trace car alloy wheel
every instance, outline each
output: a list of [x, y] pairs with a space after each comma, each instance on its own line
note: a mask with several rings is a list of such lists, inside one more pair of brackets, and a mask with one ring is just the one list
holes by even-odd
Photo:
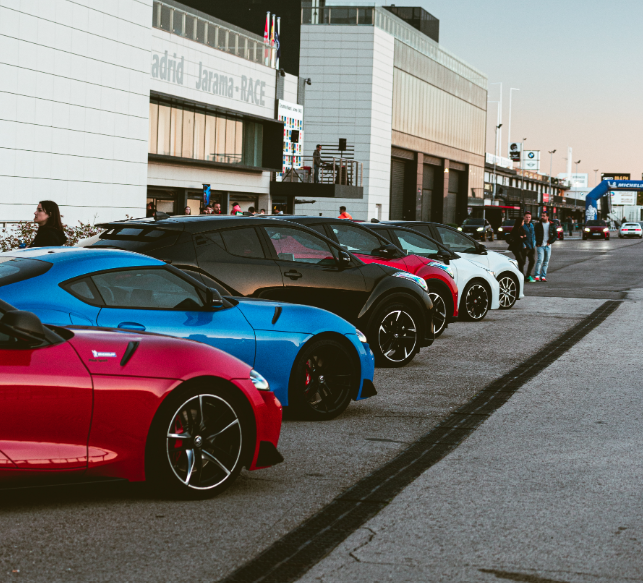
[[482, 283], [472, 282], [465, 289], [462, 300], [464, 306], [463, 315], [464, 319], [472, 321], [480, 321], [487, 315], [489, 308], [489, 294], [486, 288]]
[[498, 279], [499, 287], [499, 299], [500, 309], [509, 309], [513, 307], [517, 300], [518, 293], [517, 291], [518, 287], [514, 278], [509, 275], [503, 275]]
[[206, 490], [216, 488], [230, 478], [240, 461], [243, 444], [241, 424], [239, 417], [233, 406], [221, 397], [211, 394], [198, 394], [184, 402], [176, 411], [168, 428], [166, 438], [168, 462], [176, 478], [189, 489]]
[[387, 313], [381, 321], [378, 332], [378, 345], [383, 356], [391, 362], [397, 364], [406, 361], [415, 351], [418, 339], [416, 323], [410, 313], [402, 309], [394, 309]]
[[308, 344], [299, 355], [293, 369], [289, 389], [289, 402], [294, 410], [306, 418], [313, 420], [328, 420], [336, 417], [346, 409], [353, 395], [359, 387], [359, 374], [356, 358], [350, 353], [350, 349], [342, 343], [331, 339], [321, 339]]
[[429, 295], [433, 303], [434, 311], [433, 316], [434, 330], [434, 334], [436, 338], [440, 336], [446, 327], [447, 319], [447, 309], [445, 300], [439, 292], [433, 290], [429, 290]]

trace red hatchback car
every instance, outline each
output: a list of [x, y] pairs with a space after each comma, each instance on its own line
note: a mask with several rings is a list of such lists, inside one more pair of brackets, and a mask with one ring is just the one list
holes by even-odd
[[334, 241], [365, 263], [379, 263], [416, 275], [424, 279], [435, 308], [433, 317], [435, 336], [438, 337], [450, 323], [458, 318], [458, 289], [450, 268], [441, 262], [416, 255], [405, 255], [394, 245], [371, 230], [350, 220], [319, 217], [281, 216], [279, 218], [298, 223], [314, 230]]
[[244, 466], [252, 470], [284, 461], [276, 448], [281, 430], [282, 408], [263, 377], [232, 356], [201, 343], [152, 334], [79, 327], [45, 327], [32, 312], [19, 311], [0, 300], [0, 400], [4, 417], [0, 429], [0, 484], [116, 478], [149, 482], [162, 492], [185, 498], [205, 498], [219, 493], [234, 481]]
[[585, 223], [583, 228], [582, 237], [583, 240], [594, 238], [601, 238], [605, 240], [610, 240], [610, 233], [609, 228], [605, 220], [590, 220]]

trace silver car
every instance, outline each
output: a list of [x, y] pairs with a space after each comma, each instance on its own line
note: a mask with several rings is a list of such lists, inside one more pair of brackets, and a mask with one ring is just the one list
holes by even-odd
[[619, 238], [632, 237], [636, 237], [643, 238], [643, 232], [642, 225], [637, 222], [626, 222], [620, 225], [618, 236]]

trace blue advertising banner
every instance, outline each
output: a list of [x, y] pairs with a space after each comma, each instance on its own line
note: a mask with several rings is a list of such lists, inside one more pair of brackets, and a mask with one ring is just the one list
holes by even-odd
[[585, 211], [586, 217], [586, 221], [597, 219], [598, 207], [598, 199], [606, 195], [608, 192], [618, 190], [643, 190], [643, 181], [621, 180], [604, 180], [587, 194]]

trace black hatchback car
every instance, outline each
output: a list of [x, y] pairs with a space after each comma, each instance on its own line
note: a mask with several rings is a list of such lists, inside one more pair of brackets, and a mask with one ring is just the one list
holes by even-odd
[[332, 241], [313, 230], [286, 221], [248, 217], [184, 216], [160, 219], [137, 219], [101, 224], [106, 230], [98, 239], [88, 241], [86, 245], [94, 247], [110, 247], [134, 251], [166, 261], [226, 295], [262, 298], [315, 306], [334, 312], [364, 331], [379, 365], [393, 367], [406, 365], [422, 347], [431, 345], [434, 339], [433, 308], [424, 280], [405, 272], [377, 264], [365, 264]]
[[475, 239], [482, 241], [493, 241], [494, 237], [494, 232], [492, 227], [488, 220], [481, 218], [467, 218], [462, 224], [458, 229], [458, 230]]

